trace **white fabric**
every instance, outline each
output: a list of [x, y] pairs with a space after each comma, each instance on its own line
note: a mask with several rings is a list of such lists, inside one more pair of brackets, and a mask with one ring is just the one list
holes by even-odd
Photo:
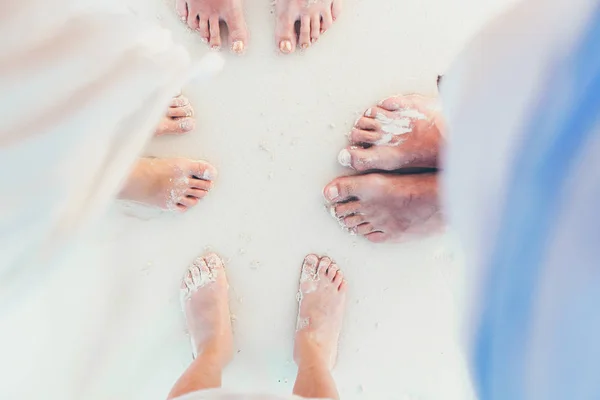
[[[176, 400], [303, 400], [307, 400], [305, 398], [292, 395], [286, 396], [281, 396], [265, 394], [257, 394], [237, 393], [223, 389], [213, 389], [215, 390], [198, 391], [176, 398]], [[312, 400], [327, 400], [325, 399], [309, 399]]]
[[[89, 349], [103, 350], [87, 333], [97, 331], [99, 327], [83, 326], [76, 332], [69, 331], [83, 311], [76, 304], [89, 285], [99, 292], [87, 300], [95, 301], [111, 291], [103, 292], [101, 274], [77, 275], [86, 270], [84, 265], [75, 275], [62, 269], [63, 246], [68, 243], [70, 251], [77, 248], [76, 240], [115, 196], [133, 163], [163, 115], [172, 96], [177, 94], [188, 75], [189, 57], [183, 47], [174, 45], [169, 32], [146, 24], [116, 7], [83, 12], [86, 2], [27, 0], [0, 2], [0, 173], [0, 301], [0, 372], [0, 397], [6, 399], [49, 398], [57, 399], [85, 398], [86, 389], [93, 385], [96, 361]], [[56, 281], [71, 282], [73, 293], [56, 290]], [[41, 354], [61, 354], [53, 359], [36, 357]], [[52, 346], [57, 352], [43, 351]]]

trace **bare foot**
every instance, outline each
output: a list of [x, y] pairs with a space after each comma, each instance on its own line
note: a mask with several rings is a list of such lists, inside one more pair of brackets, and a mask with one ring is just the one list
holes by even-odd
[[341, 330], [346, 298], [347, 284], [339, 267], [328, 257], [321, 258], [311, 253], [304, 260], [302, 267], [298, 297], [299, 303], [299, 309], [294, 347], [294, 357], [296, 364], [306, 366], [313, 363], [324, 363], [330, 370], [334, 367], [337, 355], [338, 341]]
[[388, 98], [375, 107], [370, 108], [357, 121], [349, 136], [350, 145], [339, 153], [338, 160], [341, 164], [359, 171], [377, 170], [392, 171], [403, 168], [416, 167], [434, 168], [438, 166], [439, 151], [442, 140], [441, 132], [443, 120], [436, 99], [417, 95], [404, 96]]
[[324, 190], [324, 195], [329, 204], [332, 215], [351, 233], [361, 235], [373, 242], [400, 242], [409, 239], [411, 235], [423, 235], [441, 230], [443, 224], [438, 195], [438, 177], [435, 173], [402, 175], [370, 173], [365, 175], [341, 177], [337, 178], [327, 185]]
[[167, 135], [177, 135], [189, 132], [195, 128], [195, 121], [193, 117], [193, 109], [188, 99], [180, 95], [172, 99], [171, 103], [166, 115], [160, 123], [155, 133], [156, 136]]
[[[342, 6], [342, 0], [276, 0], [276, 38], [280, 51], [284, 53], [291, 53], [295, 50], [297, 43], [303, 49], [307, 49], [313, 43], [317, 41], [322, 34], [330, 28], [341, 12]], [[299, 34], [296, 33], [295, 25], [298, 20], [300, 24]]]
[[229, 34], [229, 39], [231, 50], [238, 54], [243, 53], [246, 47], [248, 39], [248, 34], [244, 16], [242, 0], [176, 0], [176, 10], [182, 21], [186, 23], [191, 29], [197, 31], [200, 35], [203, 41], [210, 44], [211, 48], [216, 49], [220, 49], [221, 43], [220, 21], [224, 21], [227, 25]]
[[181, 158], [170, 158], [166, 159], [152, 158], [140, 158], [135, 166], [119, 196], [119, 198], [138, 202], [168, 210], [175, 210], [184, 211], [197, 204], [199, 200], [206, 196], [212, 188], [217, 172], [213, 166], [203, 161], [197, 161]]
[[229, 288], [223, 262], [216, 254], [210, 253], [205, 256], [197, 258], [188, 269], [182, 282], [181, 289], [181, 300], [186, 319], [188, 329], [191, 339], [194, 357], [199, 355], [208, 356], [222, 368], [231, 361], [233, 354], [233, 341], [229, 308], [228, 293]]

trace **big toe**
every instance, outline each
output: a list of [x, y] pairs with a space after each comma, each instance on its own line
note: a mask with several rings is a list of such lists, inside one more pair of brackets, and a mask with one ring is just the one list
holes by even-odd
[[203, 161], [197, 161], [192, 163], [190, 167], [190, 172], [193, 178], [206, 181], [212, 181], [216, 178], [218, 173], [215, 167], [207, 162]]
[[230, 47], [233, 52], [237, 54], [244, 54], [248, 40], [248, 33], [245, 18], [242, 9], [234, 9], [225, 17], [225, 21], [227, 24], [229, 32]]
[[297, 39], [295, 29], [295, 20], [288, 15], [283, 15], [278, 17], [277, 21], [276, 34], [276, 39], [279, 50], [286, 55], [295, 51], [296, 43]]

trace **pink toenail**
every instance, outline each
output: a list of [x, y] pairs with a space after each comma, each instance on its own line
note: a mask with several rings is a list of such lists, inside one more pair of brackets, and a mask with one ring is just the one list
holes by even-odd
[[337, 186], [332, 186], [327, 190], [326, 197], [327, 199], [331, 201], [335, 200], [339, 195], [339, 192]]
[[288, 40], [284, 40], [280, 42], [280, 51], [282, 51], [284, 53], [290, 53], [292, 50], [292, 45], [290, 41]]
[[342, 166], [346, 167], [350, 167], [351, 165], [351, 160], [352, 160], [350, 152], [346, 149], [344, 149], [339, 152], [338, 157], [338, 161]]

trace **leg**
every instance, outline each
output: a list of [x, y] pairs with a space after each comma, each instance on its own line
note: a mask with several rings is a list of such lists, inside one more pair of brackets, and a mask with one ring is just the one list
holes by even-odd
[[169, 399], [174, 398], [195, 391], [220, 387], [222, 371], [232, 358], [232, 335], [228, 299], [228, 285], [222, 260], [216, 254], [212, 253], [195, 260], [188, 270], [181, 287], [183, 307], [192, 343], [195, 359], [175, 384], [169, 395]]
[[307, 398], [317, 398], [338, 399], [339, 397], [335, 383], [331, 375], [331, 371], [335, 364], [339, 337], [342, 325], [347, 285], [342, 273], [338, 266], [328, 257], [320, 258], [312, 254], [306, 257], [302, 267], [299, 292], [299, 308], [294, 349], [294, 358], [298, 366], [298, 373], [294, 388], [294, 394]]

